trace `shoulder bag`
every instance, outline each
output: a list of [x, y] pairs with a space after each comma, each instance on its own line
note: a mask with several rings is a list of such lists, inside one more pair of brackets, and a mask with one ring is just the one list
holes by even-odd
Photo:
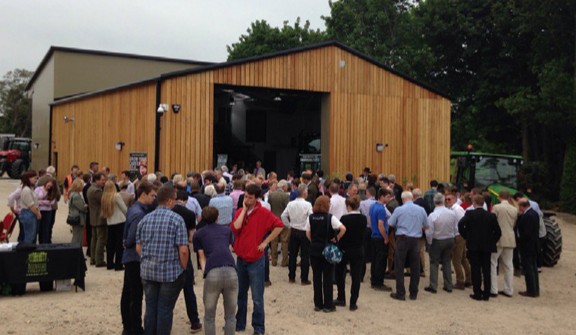
[[337, 264], [341, 262], [343, 256], [342, 252], [337, 245], [331, 242], [331, 236], [330, 232], [331, 228], [331, 216], [329, 213], [327, 216], [327, 230], [326, 245], [322, 252], [322, 256], [331, 264]]

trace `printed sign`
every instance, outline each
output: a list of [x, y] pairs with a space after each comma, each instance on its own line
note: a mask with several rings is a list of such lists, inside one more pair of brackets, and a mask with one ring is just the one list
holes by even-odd
[[228, 155], [226, 154], [218, 154], [217, 157], [217, 167], [220, 167], [227, 164]]
[[143, 152], [131, 152], [133, 153], [129, 153], [129, 162], [130, 170], [138, 170], [140, 165], [146, 165], [147, 167], [147, 153]]
[[48, 261], [47, 252], [32, 252], [28, 255], [27, 264], [27, 269], [26, 276], [29, 277], [45, 276], [48, 275]]

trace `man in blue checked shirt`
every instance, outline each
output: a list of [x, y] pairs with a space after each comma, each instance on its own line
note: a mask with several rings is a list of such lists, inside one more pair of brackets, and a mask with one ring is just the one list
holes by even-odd
[[152, 212], [144, 217], [138, 225], [136, 237], [136, 250], [141, 257], [141, 276], [143, 280], [146, 308], [144, 326], [145, 334], [170, 334], [172, 326], [174, 306], [185, 282], [185, 271], [189, 257], [188, 236], [185, 223], [181, 216], [171, 210], [176, 202], [176, 190], [169, 186], [163, 186], [157, 192], [158, 207]]

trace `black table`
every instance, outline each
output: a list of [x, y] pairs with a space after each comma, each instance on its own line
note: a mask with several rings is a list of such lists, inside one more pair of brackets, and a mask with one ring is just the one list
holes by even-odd
[[[53, 282], [54, 280], [75, 279], [74, 285], [85, 291], [85, 273], [87, 269], [82, 249], [80, 244], [39, 244], [32, 250], [15, 250], [4, 252], [0, 252], [0, 283], [9, 284], [14, 288], [25, 287], [25, 283], [30, 282]], [[16, 292], [22, 294], [25, 292]]]

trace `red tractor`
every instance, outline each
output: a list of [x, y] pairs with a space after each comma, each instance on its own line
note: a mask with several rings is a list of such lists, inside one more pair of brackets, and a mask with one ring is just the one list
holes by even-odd
[[0, 151], [0, 178], [6, 171], [10, 177], [10, 178], [19, 179], [23, 173], [29, 169], [31, 161], [31, 139], [28, 138], [7, 137], [3, 139], [2, 151]]

